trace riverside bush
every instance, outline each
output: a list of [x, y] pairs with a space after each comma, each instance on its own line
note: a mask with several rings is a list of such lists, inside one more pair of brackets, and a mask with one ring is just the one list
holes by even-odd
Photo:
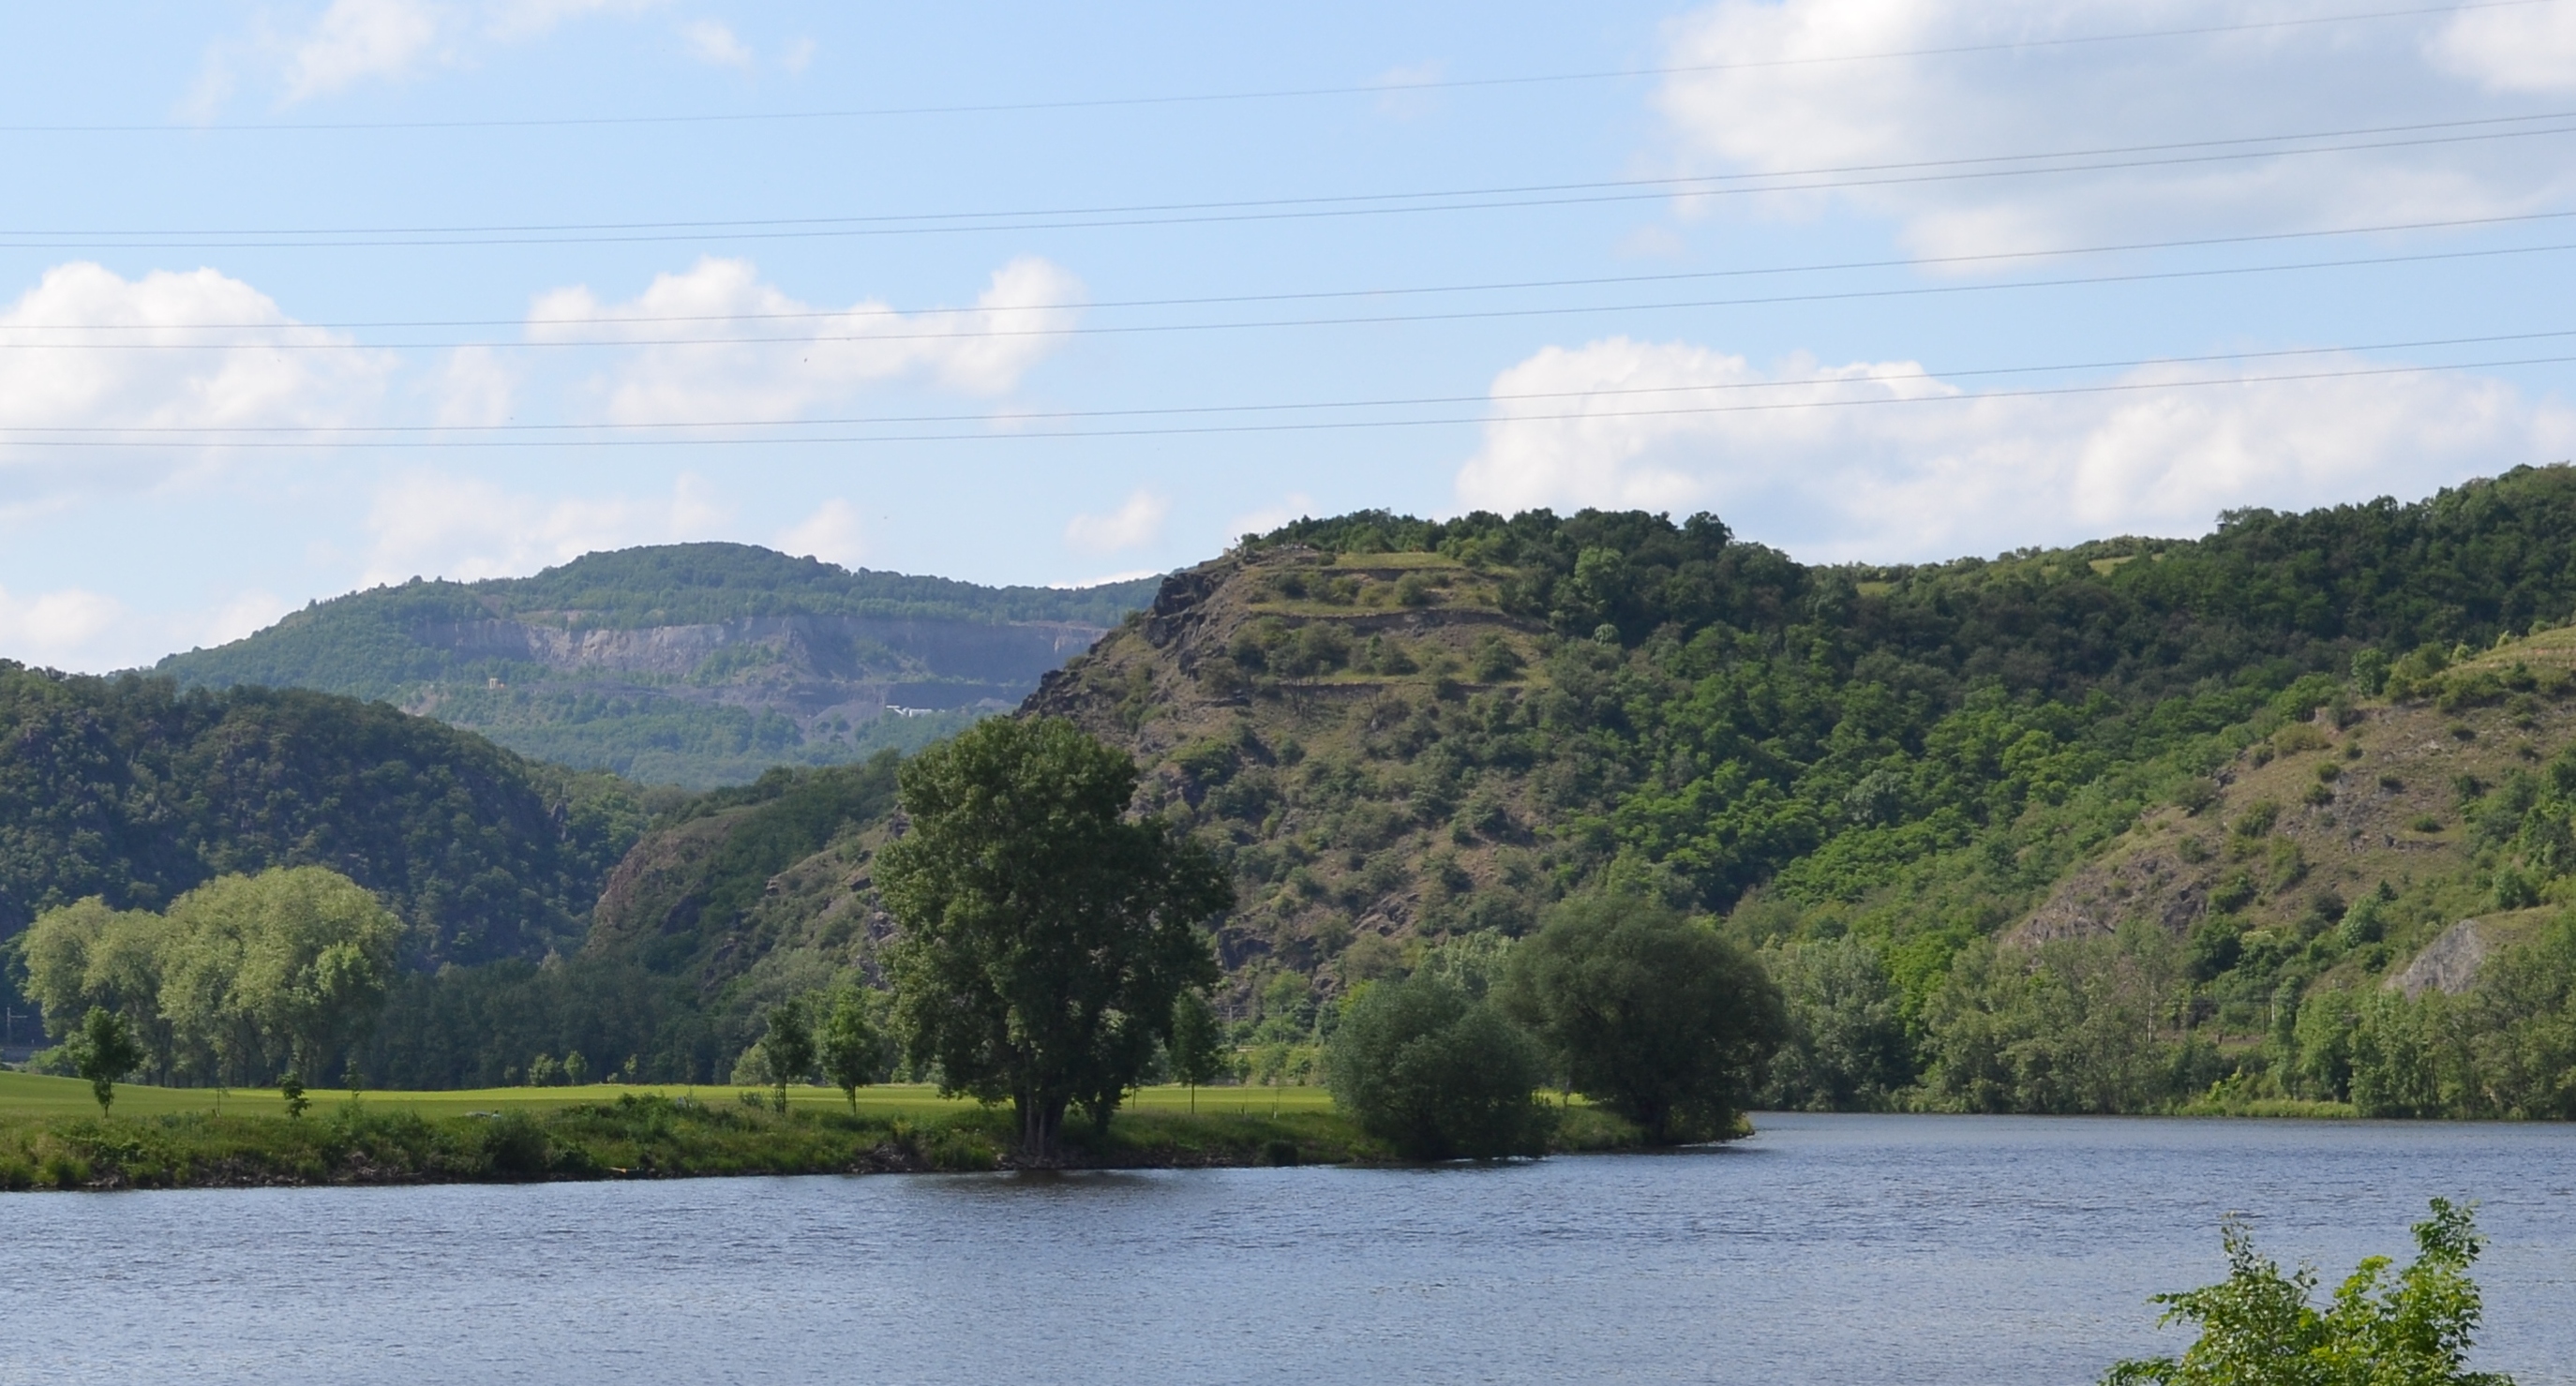
[[1382, 981], [1363, 986], [1348, 1004], [1325, 1050], [1327, 1083], [1336, 1103], [1368, 1133], [1412, 1159], [1493, 1158], [1544, 1153], [1553, 1115], [1531, 1099], [1544, 1074], [1536, 1044], [1498, 1011], [1440, 975], [1424, 973], [1399, 981]]

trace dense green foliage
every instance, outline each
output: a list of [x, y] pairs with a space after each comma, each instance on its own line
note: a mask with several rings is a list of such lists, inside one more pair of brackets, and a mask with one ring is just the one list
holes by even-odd
[[1485, 1159], [1544, 1152], [1553, 1113], [1533, 1100], [1532, 1091], [1546, 1075], [1537, 1044], [1493, 1004], [1446, 977], [1427, 971], [1362, 987], [1348, 1002], [1326, 1047], [1326, 1074], [1335, 1104], [1370, 1134], [1411, 1159]]
[[603, 775], [577, 775], [529, 762], [472, 734], [342, 697], [254, 688], [183, 692], [167, 679], [63, 677], [0, 661], [0, 937], [18, 932], [40, 912], [95, 895], [113, 909], [157, 909], [217, 875], [303, 865], [328, 866], [382, 896], [409, 924], [405, 953], [422, 965], [535, 956], [578, 940], [604, 877], [641, 830], [646, 813], [630, 787]]
[[1310, 544], [1333, 551], [1416, 550], [1504, 568], [1503, 609], [1545, 623], [1564, 637], [1540, 692], [1429, 710], [1416, 739], [1460, 769], [1513, 764], [1534, 770], [1545, 805], [1591, 853], [1670, 880], [1700, 902], [1721, 907], [1766, 881], [1805, 901], [1848, 899], [1886, 883], [1907, 864], [2011, 825], [2028, 804], [2057, 802], [2123, 767], [2140, 766], [2253, 715], [2302, 674], [2340, 671], [2363, 648], [2393, 659], [2427, 643], [2483, 645], [2500, 633], [2576, 614], [2576, 472], [2533, 468], [2410, 506], [2383, 501], [2294, 515], [2236, 511], [2205, 541], [2107, 540], [2058, 551], [1910, 567], [1807, 567], [1733, 536], [1708, 515], [1680, 524], [1638, 513], [1471, 515], [1443, 524], [1370, 513], [1291, 525], [1257, 544]]
[[[1421, 521], [1377, 513], [1301, 522], [1246, 543], [1242, 583], [1271, 585], [1230, 666], [1195, 679], [1243, 709], [1236, 725], [1165, 752], [1189, 814], [1228, 839], [1247, 910], [1235, 1015], [1274, 1030], [1270, 975], [1294, 968], [1343, 987], [1404, 970], [1423, 945], [1480, 933], [1525, 935], [1554, 900], [1607, 887], [1724, 915], [1724, 934], [1759, 951], [1785, 989], [1789, 1038], [1761, 1100], [1793, 1106], [2029, 1111], [2157, 1111], [2203, 1102], [2367, 1101], [2371, 1110], [2542, 1113], [2552, 1108], [2564, 964], [2535, 965], [2509, 1002], [2493, 981], [2469, 997], [2345, 1004], [2327, 994], [2378, 980], [2447, 922], [2478, 911], [2576, 899], [2576, 773], [2530, 767], [2457, 782], [2458, 836], [2377, 898], [2322, 889], [2299, 845], [2261, 821], [2185, 825], [2227, 868], [2181, 923], [2030, 948], [1996, 939], [2156, 811], [2196, 812], [2249, 767], [2325, 744], [2300, 724], [2393, 694], [2446, 710], [2564, 699], [2564, 671], [2514, 666], [2445, 674], [2483, 649], [2576, 616], [2576, 470], [2530, 467], [2407, 505], [2385, 500], [2300, 514], [2236, 511], [2200, 541], [2120, 539], [1941, 564], [1809, 566], [1735, 538], [1715, 519], [1590, 512]], [[2301, 1001], [2324, 996], [2313, 1032], [2342, 1014], [2386, 1012], [2366, 1052], [2449, 1054], [2415, 1065], [2451, 1095], [2431, 1102], [2298, 1077]], [[1476, 591], [1523, 631], [1460, 651], [1401, 642], [1367, 597], [1388, 581], [1388, 610], [1452, 601], [1489, 631]], [[2332, 820], [2336, 766], [2325, 765], [2279, 817]], [[1309, 693], [1365, 681], [1384, 690], [1326, 705]], [[2535, 737], [2527, 710], [2503, 731]]]
[[2428, 990], [2416, 999], [2381, 991], [2322, 990], [2301, 1006], [2279, 1049], [2290, 1087], [2303, 1095], [2350, 1102], [2362, 1115], [2384, 1117], [2536, 1118], [2576, 1121], [2576, 916], [2561, 916], [2540, 936], [2487, 961], [2471, 991], [2455, 996]]
[[1656, 901], [1597, 895], [1567, 901], [1554, 910], [1541, 930], [1514, 949], [1499, 999], [1505, 1011], [1529, 1026], [1559, 1064], [1565, 1086], [1635, 1122], [1652, 1142], [1731, 1135], [1761, 1082], [1769, 1058], [1785, 1037], [1780, 993], [1753, 959], [1708, 926]]
[[[386, 1085], [425, 1088], [494, 1086], [528, 1081], [535, 1055], [580, 1056], [597, 1072], [639, 1081], [722, 1082], [760, 1038], [769, 1007], [863, 980], [853, 950], [862, 951], [865, 916], [847, 909], [847, 869], [833, 862], [833, 853], [882, 823], [896, 804], [895, 757], [886, 753], [861, 764], [816, 770], [775, 769], [754, 782], [681, 799], [664, 810], [609, 881], [582, 951], [534, 965], [516, 960], [399, 979], [365, 1056], [367, 1071]], [[782, 879], [803, 881], [825, 895], [780, 889]], [[830, 899], [844, 908], [815, 917]]]
[[1059, 719], [992, 720], [905, 763], [899, 777], [908, 830], [876, 859], [881, 893], [904, 931], [889, 959], [899, 1032], [916, 1067], [935, 1067], [943, 1091], [1013, 1102], [1025, 1153], [1051, 1156], [1067, 1105], [1079, 1102], [1103, 1131], [1126, 1090], [1138, 1082], [1169, 1033], [1176, 996], [1216, 977], [1205, 925], [1234, 902], [1230, 887], [1208, 851], [1158, 819], [1127, 820], [1138, 773], [1132, 760]]
[[64, 1033], [84, 1014], [91, 1018], [72, 1055], [73, 1066], [106, 1060], [97, 1018], [114, 1018], [120, 1039], [135, 1049], [126, 1071], [148, 1063], [156, 1077], [227, 1086], [262, 1084], [281, 1071], [321, 1076], [347, 1056], [384, 1001], [402, 925], [368, 890], [323, 867], [300, 867], [218, 878], [178, 898], [166, 913], [110, 910], [95, 897], [41, 914], [17, 946], [30, 993], [41, 1003], [49, 1027]]
[[2222, 1233], [2231, 1272], [2226, 1282], [2196, 1290], [2156, 1296], [2166, 1308], [2161, 1322], [2198, 1325], [2200, 1337], [2181, 1357], [2121, 1362], [2104, 1377], [2105, 1386], [2504, 1386], [2511, 1377], [2468, 1370], [2465, 1360], [2481, 1317], [2481, 1296], [2467, 1272], [2482, 1247], [2470, 1211], [2435, 1197], [2429, 1219], [2413, 1226], [2418, 1258], [2391, 1279], [2388, 1257], [2367, 1257], [2321, 1310], [2312, 1301], [2317, 1273], [2305, 1265], [2290, 1275], [2255, 1250], [2248, 1228], [2232, 1219]]

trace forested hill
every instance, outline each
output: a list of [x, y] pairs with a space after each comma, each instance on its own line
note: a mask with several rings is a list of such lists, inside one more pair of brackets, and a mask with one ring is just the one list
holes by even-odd
[[0, 661], [0, 941], [16, 934], [40, 911], [95, 894], [117, 908], [158, 908], [214, 876], [282, 865], [328, 865], [378, 893], [410, 926], [405, 959], [419, 970], [577, 948], [603, 881], [642, 829], [647, 807], [623, 781], [529, 762], [472, 734], [352, 698], [251, 687], [183, 692], [166, 678], [60, 676]]
[[858, 570], [738, 544], [698, 543], [596, 553], [527, 578], [464, 583], [416, 580], [317, 603], [240, 642], [165, 658], [157, 671], [191, 687], [299, 687], [382, 700], [477, 731], [533, 757], [694, 787], [748, 781], [773, 764], [839, 764], [889, 746], [910, 747], [1018, 702], [1037, 680], [1151, 596], [1153, 580], [1067, 590], [977, 584]]
[[[2275, 729], [2331, 706], [2341, 728], [2375, 716], [2386, 681], [2424, 697], [2451, 660], [2576, 613], [2576, 471], [2526, 468], [2408, 505], [2385, 501], [2298, 514], [2234, 512], [2201, 541], [2120, 539], [1934, 565], [1812, 567], [1732, 537], [1720, 521], [1623, 514], [1472, 516], [1441, 524], [1376, 513], [1297, 523], [1167, 582], [1149, 613], [1043, 684], [1027, 711], [1065, 714], [1141, 753], [1158, 803], [1230, 843], [1244, 905], [1225, 933], [1240, 1011], [1313, 1014], [1301, 977], [1322, 993], [1405, 966], [1425, 943], [1484, 930], [1514, 937], [1567, 892], [1612, 884], [1718, 912], [1795, 975], [1801, 948], [1851, 941], [1852, 996], [1883, 988], [1884, 1072], [1835, 1080], [1882, 1089], [1935, 1078], [1935, 1014], [1980, 1012], [1993, 998], [1950, 996], [1963, 958], [2039, 907], [2052, 889], [2166, 803], [2210, 807]], [[2356, 978], [2330, 930], [2355, 886], [2292, 868], [2230, 868], [2226, 891], [2189, 898], [2154, 921], [2173, 941], [2280, 925], [2291, 937], [2241, 958], [2217, 943], [2164, 997], [2179, 1030], [2238, 1024], [2247, 998]], [[2425, 930], [2446, 910], [2492, 906], [2493, 846], [2435, 836], [2373, 897]], [[2228, 862], [2371, 786], [2318, 775], [2323, 790], [2199, 850]], [[2490, 701], [2534, 697], [2532, 676], [2493, 675]], [[2527, 718], [2530, 758], [2554, 755], [2545, 720]], [[2457, 787], [2463, 805], [2496, 788], [2491, 777]]]

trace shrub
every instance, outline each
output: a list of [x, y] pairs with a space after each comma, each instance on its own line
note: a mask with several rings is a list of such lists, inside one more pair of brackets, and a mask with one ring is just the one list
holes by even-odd
[[1781, 995], [1756, 961], [1704, 925], [1652, 900], [1605, 895], [1565, 902], [1510, 958], [1504, 995], [1505, 1007], [1546, 1040], [1573, 1088], [1643, 1127], [1648, 1142], [1661, 1143], [1681, 1135], [1728, 1135], [1788, 1031]]
[[1411, 1159], [1491, 1158], [1543, 1152], [1550, 1115], [1531, 1098], [1543, 1075], [1535, 1044], [1499, 1013], [1441, 976], [1421, 975], [1407, 980], [1375, 982], [1360, 989], [1349, 1002], [1327, 1048], [1328, 1085], [1337, 1104], [1365, 1131]]
[[535, 1118], [523, 1111], [507, 1110], [489, 1119], [482, 1134], [483, 1162], [487, 1173], [500, 1178], [535, 1178], [547, 1173], [552, 1163], [552, 1141]]
[[2311, 1303], [2319, 1277], [2310, 1265], [2284, 1275], [2277, 1263], [2257, 1254], [2246, 1226], [2231, 1217], [2221, 1232], [2231, 1272], [2225, 1282], [2196, 1290], [2153, 1297], [2166, 1308], [2159, 1322], [2196, 1324], [2201, 1336], [2181, 1357], [2120, 1362], [2103, 1379], [2106, 1386], [2261, 1386], [2265, 1383], [2405, 1383], [2409, 1386], [2512, 1386], [2509, 1376], [2467, 1371], [2466, 1357], [2482, 1315], [2481, 1296], [2466, 1271], [2483, 1247], [2469, 1210], [2435, 1197], [2429, 1219], [2412, 1227], [2418, 1259], [2391, 1277], [2389, 1257], [2369, 1257], [2337, 1287], [2325, 1309]]

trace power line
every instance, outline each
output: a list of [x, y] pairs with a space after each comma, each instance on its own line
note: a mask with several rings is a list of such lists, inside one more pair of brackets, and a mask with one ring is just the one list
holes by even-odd
[[[1018, 412], [1013, 420], [1370, 408], [1779, 388], [1819, 384], [1911, 381], [2255, 360], [2532, 341], [2576, 336], [2576, 328], [2529, 332], [2222, 353], [1869, 374], [1864, 376], [1822, 375], [1799, 379], [1664, 386], [1607, 387], [1587, 390], [1371, 398], [1331, 401]], [[320, 434], [545, 432], [652, 429], [769, 428], [945, 422], [990, 422], [990, 411], [952, 414], [600, 423], [437, 425], [334, 425], [76, 426], [4, 425], [0, 432], [210, 435], [289, 432]]]
[[[1386, 193], [996, 212], [882, 214], [858, 217], [426, 227], [263, 229], [235, 231], [0, 231], [0, 249], [288, 249], [639, 243], [716, 238], [758, 240], [1199, 224], [1590, 204], [1671, 198], [1754, 195], [2199, 164], [2576, 134], [2576, 110], [2536, 114], [2071, 150], [1825, 167], [1802, 170], [1593, 181], [1410, 193]], [[2241, 148], [2332, 139], [2361, 142], [2274, 149]], [[2131, 154], [2162, 154], [2151, 158], [2114, 158]]]
[[[778, 336], [685, 337], [373, 342], [319, 340], [246, 342], [0, 341], [0, 351], [380, 351], [406, 349], [614, 348], [736, 346], [799, 347], [937, 341], [1058, 338], [1478, 321], [1941, 296], [2129, 283], [2159, 282], [2506, 257], [2576, 251], [2576, 242], [2255, 265], [2210, 267], [1963, 284], [1944, 284], [1681, 300], [1181, 323], [1097, 324], [923, 332], [863, 332]], [[991, 310], [948, 310], [963, 315]]]
[[1235, 103], [1424, 91], [1490, 89], [1926, 57], [1959, 56], [2321, 26], [2549, 4], [2554, 0], [2470, 0], [2466, 3], [2221, 24], [1829, 55], [1478, 78], [1409, 80], [1171, 95], [687, 115], [501, 118], [458, 120], [310, 122], [249, 122], [226, 125], [151, 123], [28, 124], [0, 125], [0, 133], [41, 134], [96, 133], [267, 133], [677, 126], [1021, 113]]
[[[755, 446], [1114, 437], [1277, 432], [1684, 416], [2149, 391], [2423, 374], [2576, 362], [2576, 356], [2558, 355], [2437, 364], [2365, 367], [2271, 375], [2033, 387], [1983, 392], [1549, 413], [1275, 422], [1124, 429], [1072, 429], [742, 438], [584, 437], [359, 440], [192, 438], [186, 446], [232, 450], [305, 450], [356, 446], [377, 449]], [[1054, 412], [1018, 417], [1062, 420], [1216, 413], [1503, 403], [1673, 393], [1899, 383], [1983, 376], [2325, 355], [2413, 346], [2470, 345], [2576, 336], [2572, 329], [2416, 342], [2099, 362], [1692, 385], [1357, 401]], [[990, 415], [951, 414], [838, 419], [625, 425], [517, 425], [338, 428], [331, 432], [402, 432], [737, 427], [802, 427], [996, 422]], [[82, 437], [11, 439], [0, 446], [42, 448], [129, 448], [144, 445], [119, 438]], [[177, 430], [20, 426], [0, 431], [57, 433], [168, 433]], [[239, 427], [203, 433], [289, 431], [284, 425], [272, 430]]]
[[2061, 248], [1615, 276], [1117, 300], [1068, 300], [1022, 304], [911, 308], [859, 305], [847, 309], [701, 314], [628, 314], [549, 318], [486, 318], [206, 323], [0, 323], [0, 331], [202, 331], [353, 330], [406, 328], [666, 325], [680, 323], [827, 320], [917, 316], [933, 313], [994, 313], [1225, 305], [1597, 287], [1780, 275], [1988, 264], [2006, 261], [2073, 257], [2545, 222], [2576, 218], [2576, 210]]

